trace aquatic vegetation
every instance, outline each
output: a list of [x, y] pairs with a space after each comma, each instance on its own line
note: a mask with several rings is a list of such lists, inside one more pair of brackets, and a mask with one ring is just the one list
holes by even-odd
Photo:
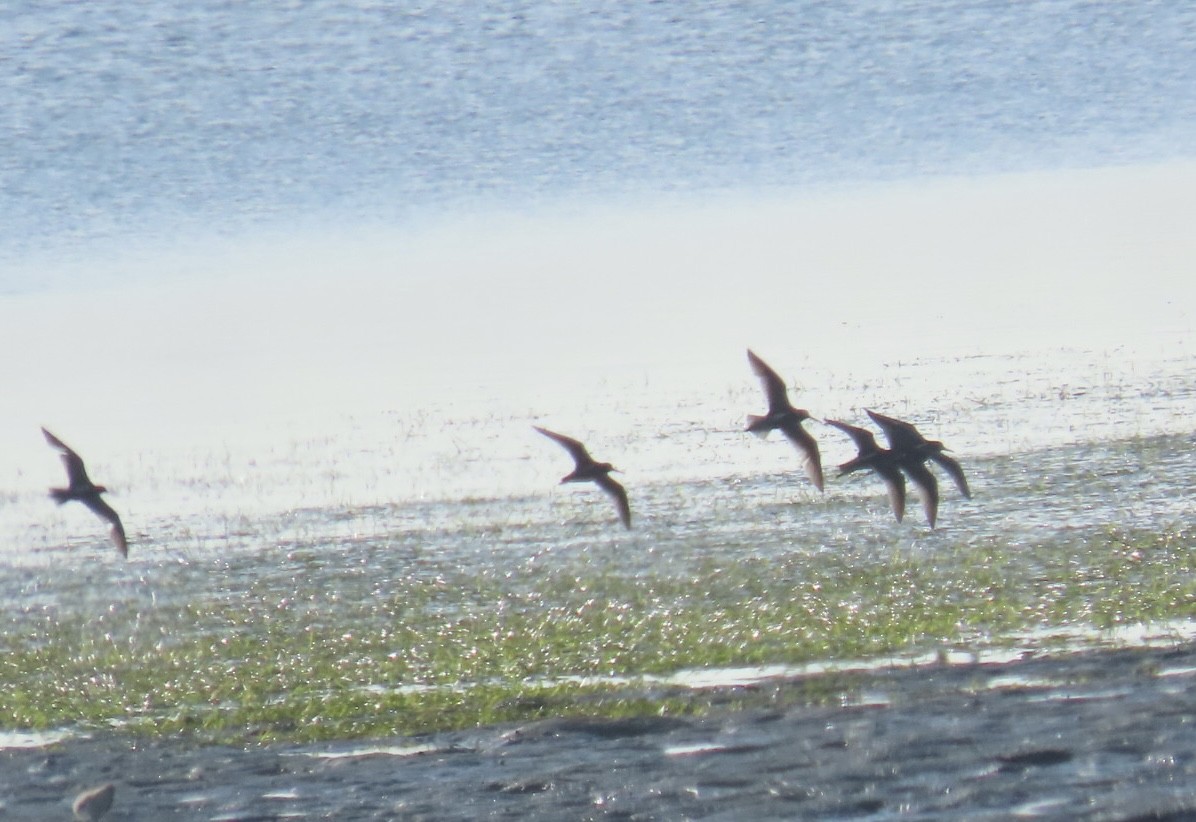
[[[531, 559], [505, 571], [493, 563], [480, 573], [461, 570], [453, 560], [421, 559], [419, 569], [380, 580], [366, 572], [370, 565], [337, 567], [330, 548], [292, 550], [277, 579], [253, 578], [241, 588], [237, 567], [226, 568], [229, 589], [186, 598], [159, 596], [156, 604], [115, 604], [99, 615], [32, 610], [10, 617], [0, 632], [0, 722], [12, 729], [115, 726], [139, 733], [190, 731], [206, 738], [314, 738], [418, 732], [546, 716], [700, 711], [728, 695], [661, 684], [661, 678], [686, 669], [786, 664], [996, 646], [1041, 627], [1086, 628], [1095, 644], [1104, 628], [1196, 617], [1196, 560], [1191, 533], [1179, 527], [1142, 533], [1107, 527], [1057, 532], [1041, 543], [1009, 545], [994, 539], [942, 544], [926, 554], [864, 547], [839, 551], [792, 551], [763, 556], [738, 545], [662, 563], [656, 572], [628, 567], [616, 549], [600, 545], [546, 562]], [[831, 697], [850, 684], [810, 677], [808, 698]], [[183, 566], [173, 584], [192, 587], [201, 569]], [[745, 701], [769, 699], [765, 689], [733, 695]]]

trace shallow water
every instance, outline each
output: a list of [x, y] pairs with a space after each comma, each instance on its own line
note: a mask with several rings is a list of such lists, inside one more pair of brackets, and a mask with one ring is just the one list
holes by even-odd
[[[302, 15], [281, 7], [238, 13], [219, 4], [102, 14], [91, 7], [11, 13], [20, 71], [0, 92], [16, 141], [2, 166], [15, 182], [0, 194], [15, 220], [0, 234], [0, 259], [13, 260], [0, 283], [0, 384], [0, 631], [36, 646], [52, 626], [101, 621], [169, 643], [231, 632], [219, 609], [234, 608], [261, 624], [279, 607], [359, 620], [355, 630], [385, 635], [394, 590], [430, 592], [421, 605], [430, 624], [452, 609], [488, 613], [495, 590], [533, 600], [544, 577], [696, 581], [705, 570], [758, 560], [833, 558], [882, 573], [899, 557], [927, 570], [960, 567], [998, 545], [1030, 570], [1094, 535], [1179, 530], [1192, 516], [1193, 285], [1195, 165], [1182, 160], [1191, 128], [1190, 12], [1125, 4], [1097, 20], [1086, 6], [1060, 0], [1013, 12], [970, 2], [926, 11], [765, 7], [681, 17], [607, 8], [575, 21], [542, 4], [487, 4], [480, 28], [447, 9], [397, 17], [369, 4], [329, 2]], [[742, 352], [749, 345], [775, 366], [813, 415], [862, 423], [866, 407], [911, 420], [955, 451], [976, 495], [967, 501], [946, 485], [934, 532], [911, 497], [904, 523], [895, 523], [874, 477], [832, 477], [852, 449], [832, 428], [812, 422], [831, 480], [821, 496], [802, 477], [788, 443], [745, 436], [742, 417], [764, 406]], [[43, 424], [77, 449], [125, 521], [132, 555], [120, 561], [89, 511], [46, 501], [63, 472], [36, 429]], [[1188, 635], [1183, 616], [1105, 634], [1082, 623], [999, 637], [962, 625], [952, 640], [970, 654]], [[533, 423], [578, 436], [624, 471], [636, 528], [619, 529], [608, 500], [592, 488], [556, 485], [569, 460]], [[738, 676], [729, 671], [653, 673], [696, 682]], [[422, 683], [361, 681], [361, 687], [412, 688]], [[640, 681], [644, 670], [618, 670], [609, 681]], [[832, 657], [808, 665], [874, 664]], [[583, 43], [593, 64], [566, 56]]]
[[[1110, 530], [1129, 532], [1180, 528], [1192, 515], [1194, 462], [1187, 419], [1192, 405], [1191, 338], [1178, 334], [1137, 350], [1126, 343], [1113, 352], [1058, 349], [1031, 355], [917, 359], [837, 382], [824, 370], [796, 368], [815, 413], [860, 421], [864, 406], [915, 420], [926, 434], [944, 439], [965, 467], [975, 498], [965, 501], [943, 477], [938, 529], [928, 530], [912, 488], [904, 523], [894, 522], [878, 480], [861, 474], [837, 480], [831, 467], [853, 455], [845, 436], [813, 421], [830, 479], [821, 496], [803, 478], [792, 446], [777, 437], [762, 441], [742, 432], [739, 417], [763, 404], [746, 364], [735, 381], [700, 392], [662, 391], [652, 382], [603, 386], [621, 398], [617, 406], [594, 406], [574, 418], [596, 427], [584, 431], [532, 413], [490, 406], [483, 415], [433, 412], [416, 419], [389, 413], [319, 418], [321, 433], [294, 428], [253, 455], [195, 450], [96, 459], [103, 446], [67, 439], [90, 459], [93, 475], [122, 490], [112, 498], [130, 533], [130, 558], [122, 562], [107, 542], [102, 524], [81, 507], [54, 508], [24, 473], [5, 490], [0, 584], [8, 631], [19, 631], [27, 618], [119, 612], [134, 618], [185, 603], [244, 601], [251, 610], [282, 602], [367, 602], [385, 597], [395, 583], [476, 577], [518, 587], [520, 569], [568, 569], [580, 563], [601, 574], [682, 578], [705, 563], [832, 552], [865, 566], [908, 555], [931, 568], [989, 544], [1026, 549]], [[594, 453], [624, 468], [636, 524], [630, 532], [619, 529], [610, 500], [590, 486], [557, 486], [570, 461], [562, 450], [530, 429], [531, 423], [553, 424], [588, 440]], [[56, 456], [45, 448], [35, 476], [56, 483]]]

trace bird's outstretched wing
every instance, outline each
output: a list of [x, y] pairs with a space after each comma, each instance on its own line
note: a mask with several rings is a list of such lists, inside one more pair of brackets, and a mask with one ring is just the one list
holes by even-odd
[[782, 424], [781, 429], [787, 438], [791, 440], [797, 447], [802, 456], [802, 464], [809, 478], [819, 491], [823, 490], [824, 481], [819, 448], [814, 438], [801, 424], [800, 420], [793, 418]]
[[861, 457], [877, 453], [880, 449], [872, 432], [864, 428], [833, 419], [825, 419], [824, 422], [840, 430], [851, 437]]
[[871, 410], [865, 409], [870, 418], [883, 430], [893, 451], [905, 454], [919, 449], [928, 442], [914, 425], [905, 421], [890, 417]]
[[48, 443], [60, 451], [62, 460], [66, 469], [69, 484], [72, 488], [81, 487], [88, 487], [93, 485], [87, 475], [83, 461], [73, 450], [49, 431], [43, 427], [42, 432]]
[[538, 426], [532, 426], [535, 430], [558, 443], [566, 449], [579, 467], [595, 462], [583, 444], [575, 439]]
[[117, 513], [100, 496], [96, 495], [81, 500], [88, 508], [111, 524], [111, 531], [115, 545], [123, 557], [128, 557], [128, 546], [124, 527]]
[[966, 478], [960, 465], [956, 460], [938, 451], [929, 457], [938, 464], [950, 475], [961, 494], [966, 498], [971, 499], [971, 493]]
[[901, 522], [904, 515], [906, 491], [905, 480], [899, 468], [889, 462], [880, 462], [871, 466], [881, 477], [885, 485], [891, 508], [897, 521]]
[[628, 498], [624, 487], [608, 475], [602, 475], [594, 479], [595, 483], [606, 492], [613, 497], [621, 520], [626, 528], [631, 528], [631, 515]]
[[931, 529], [935, 528], [939, 496], [938, 494], [937, 481], [922, 461], [909, 461], [902, 464], [903, 469], [918, 489], [927, 521]]
[[770, 411], [786, 409], [790, 407], [786, 386], [780, 376], [757, 355], [749, 349], [747, 355], [752, 369], [760, 379], [765, 391]]

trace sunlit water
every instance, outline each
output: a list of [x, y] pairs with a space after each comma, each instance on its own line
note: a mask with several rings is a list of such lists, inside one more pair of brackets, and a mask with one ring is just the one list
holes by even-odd
[[[3, 442], [11, 460], [3, 476], [1, 592], [10, 627], [20, 632], [25, 615], [143, 614], [182, 603], [241, 603], [250, 610], [285, 603], [383, 602], [399, 581], [439, 585], [447, 573], [498, 579], [513, 570], [565, 566], [588, 554], [598, 572], [683, 578], [703, 563], [838, 551], [880, 568], [897, 555], [934, 563], [989, 543], [1023, 550], [1077, 533], [1181, 527], [1192, 515], [1190, 287], [1174, 276], [1192, 241], [1149, 226], [1104, 233], [1082, 225], [1039, 240], [1025, 229], [1013, 239], [1031, 259], [1050, 258], [1058, 239], [1102, 247], [1152, 247], [1159, 263], [1141, 279], [1154, 282], [1150, 293], [1076, 289], [1048, 311], [1035, 298], [1021, 311], [988, 313], [930, 291], [953, 267], [972, 265], [970, 243], [923, 230], [944, 245], [921, 266], [895, 262], [904, 289], [893, 291], [886, 273], [853, 268], [860, 256], [879, 261], [892, 249], [845, 252], [844, 271], [822, 256], [829, 288], [756, 262], [760, 283], [717, 277], [721, 261], [680, 271], [662, 262], [688, 245], [669, 234], [681, 217], [659, 219], [659, 277], [641, 290], [630, 275], [614, 273], [615, 290], [587, 289], [589, 314], [576, 313], [535, 274], [512, 285], [508, 301], [467, 291], [446, 294], [441, 283], [368, 282], [374, 258], [333, 287], [314, 275], [288, 290], [266, 280], [250, 281], [236, 301], [179, 288], [74, 296], [34, 295], [11, 302], [5, 324], [37, 341], [50, 368], [9, 370]], [[761, 411], [765, 400], [743, 354], [749, 344], [789, 379], [794, 399], [815, 415], [865, 423], [865, 407], [909, 419], [953, 449], [968, 475], [975, 498], [965, 501], [943, 477], [938, 529], [927, 529], [912, 489], [905, 522], [895, 522], [874, 476], [835, 477], [833, 467], [853, 455], [848, 439], [816, 421], [808, 424], [820, 442], [829, 483], [821, 495], [803, 478], [794, 449], [779, 436], [760, 441], [742, 431], [744, 414]], [[1166, 193], [1191, 171], [1178, 165], [1163, 175], [1152, 169], [902, 188], [928, 200], [920, 217], [1001, 206], [1020, 189], [1050, 201], [1090, 187], [1125, 196], [1145, 178]], [[44, 490], [62, 481], [62, 467], [37, 430], [43, 423], [79, 451], [125, 521], [132, 547], [127, 562], [115, 555], [102, 523], [80, 506], [54, 507]], [[573, 434], [620, 468], [631, 499], [635, 528], [624, 532], [608, 499], [593, 487], [556, 484], [572, 465], [564, 451], [531, 429], [535, 423]], [[103, 338], [122, 372], [107, 373], [76, 357], [80, 337], [45, 334], [45, 327], [98, 328], [111, 312], [123, 312], [125, 327]], [[602, 250], [622, 229], [567, 221], [557, 223], [593, 255], [582, 266], [637, 266], [638, 252]], [[822, 202], [847, 211], [842, 231], [861, 232], [856, 215], [899, 218], [908, 202], [885, 189]], [[507, 271], [557, 253], [535, 245], [504, 256], [507, 238], [479, 231], [469, 259]], [[841, 283], [868, 277], [868, 290], [888, 290], [873, 304], [840, 296]], [[398, 292], [415, 301], [443, 300], [453, 309], [424, 322]], [[751, 245], [753, 232], [740, 226], [708, 239], [711, 247]], [[801, 243], [778, 241], [766, 256], [804, 267]], [[463, 252], [430, 247], [419, 252], [432, 265], [453, 266]], [[759, 208], [778, 223], [816, 203]], [[1060, 641], [1058, 635], [1006, 639], [1022, 649]], [[1035, 278], [1008, 276], [1004, 285], [1035, 292]], [[1021, 305], [1023, 297], [994, 288], [991, 300]], [[641, 295], [660, 310], [638, 318], [634, 303]], [[1150, 306], [1148, 313], [1124, 312], [1123, 303]], [[1100, 641], [1084, 632], [1065, 641]], [[508, 325], [497, 305], [516, 314]]]
[[252, 5], [171, 0], [147, 6], [105, 1], [85, 4], [13, 4], [1, 11], [0, 54], [8, 68], [0, 82], [0, 129], [8, 138], [0, 158], [4, 294], [42, 286], [129, 280], [127, 257], [152, 262], [151, 282], [211, 273], [211, 259], [165, 259], [185, 240], [211, 254], [231, 238], [279, 227], [308, 234], [338, 227], [420, 225], [432, 216], [491, 209], [520, 211], [544, 201], [572, 204], [674, 192], [796, 187], [915, 176], [1134, 163], [1189, 154], [1196, 131], [1196, 69], [1190, 55], [1196, 17], [1188, 5], [1129, 2], [1097, 7], [1075, 0], [1049, 0], [1028, 5], [955, 0], [915, 8], [889, 2], [724, 4], [676, 9], [664, 4], [589, 3], [583, 13], [552, 3], [503, 0], [411, 7], [352, 0]]
[[[315, 396], [311, 408], [246, 401], [241, 417], [210, 423], [186, 407], [174, 420], [98, 421], [73, 407], [73, 385], [46, 374], [29, 377], [58, 413], [47, 419], [21, 415], [5, 436], [19, 460], [4, 476], [4, 606], [12, 614], [39, 608], [86, 611], [126, 599], [145, 608], [171, 598], [220, 597], [243, 586], [281, 598], [322, 587], [346, 598], [384, 593], [388, 578], [447, 567], [484, 573], [589, 551], [618, 555], [621, 573], [677, 571], [708, 558], [847, 550], [882, 561], [894, 552], [924, 553], [932, 562], [936, 548], [987, 542], [1028, 546], [1077, 529], [1181, 526], [1191, 515], [1192, 336], [1181, 330], [1141, 334], [1105, 348], [1042, 347], [1001, 353], [872, 358], [801, 344], [756, 349], [792, 380], [794, 397], [816, 415], [865, 423], [864, 407], [907, 418], [951, 447], [969, 476], [975, 498], [965, 501], [944, 478], [938, 530], [928, 530], [912, 490], [905, 522], [893, 522], [879, 482], [869, 474], [836, 479], [833, 466], [854, 454], [845, 436], [816, 422], [807, 423], [820, 441], [829, 481], [821, 495], [803, 478], [794, 449], [779, 436], [761, 441], [741, 431], [743, 414], [761, 411], [764, 400], [740, 347], [729, 348], [701, 369], [677, 359], [678, 373], [643, 368], [594, 367], [591, 378], [565, 377], [566, 363], [544, 385], [514, 386], [509, 398], [490, 385], [450, 398], [451, 380], [402, 377], [414, 354], [396, 351], [393, 370], [373, 373], [370, 388], [342, 403]], [[61, 466], [36, 429], [43, 422], [84, 455], [95, 479], [106, 483], [130, 533], [130, 560], [117, 558], [100, 521], [80, 506], [53, 507], [44, 489], [61, 481]], [[537, 423], [583, 438], [597, 457], [614, 461], [630, 494], [635, 528], [619, 528], [611, 501], [591, 486], [557, 486], [572, 464], [563, 450], [531, 430]], [[230, 365], [230, 380], [255, 378]]]
[[[993, 542], [1024, 547], [1084, 529], [1169, 527], [1192, 520], [1193, 284], [1196, 166], [1184, 158], [1194, 126], [1190, 10], [1122, 3], [1097, 22], [1081, 3], [1044, 3], [1020, 17], [984, 3], [959, 3], [903, 14], [889, 4], [765, 8], [760, 20], [728, 7], [687, 20], [610, 6], [579, 20], [540, 3], [456, 17], [449, 7], [398, 16], [374, 4], [325, 3], [311, 14], [157, 3], [154, 11], [15, 11], [4, 36], [20, 65], [0, 91], [13, 140], [4, 156], [3, 298], [0, 313], [0, 609], [16, 631], [27, 614], [135, 613], [184, 602], [384, 597], [393, 579], [436, 579], [445, 569], [485, 575], [592, 554], [613, 573], [677, 575], [704, 561], [846, 550], [867, 563]], [[773, 364], [812, 415], [863, 423], [865, 407], [908, 419], [952, 448], [971, 480], [972, 501], [944, 483], [938, 530], [928, 530], [912, 497], [904, 523], [894, 522], [875, 477], [834, 478], [833, 466], [853, 455], [844, 436], [813, 421], [830, 482], [821, 496], [804, 480], [788, 443], [743, 434], [743, 417], [764, 407], [743, 352], [749, 346]], [[55, 509], [45, 492], [64, 478], [41, 424], [78, 450], [124, 520], [132, 543], [127, 562], [115, 555], [101, 522], [77, 504]], [[556, 485], [570, 461], [533, 423], [574, 435], [622, 470], [636, 523], [626, 533], [597, 489]]]

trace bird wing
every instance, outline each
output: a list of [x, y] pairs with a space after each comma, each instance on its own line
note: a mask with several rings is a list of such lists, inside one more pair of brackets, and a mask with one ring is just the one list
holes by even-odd
[[780, 376], [750, 349], [747, 352], [749, 361], [753, 370], [760, 379], [766, 394], [770, 411], [790, 408], [786, 386]]
[[958, 489], [965, 498], [971, 499], [971, 493], [965, 476], [961, 467], [957, 461], [940, 452], [936, 452], [929, 457], [941, 466], [950, 475]]
[[928, 524], [933, 529], [936, 523], [938, 502], [939, 497], [937, 483], [933, 475], [920, 460], [909, 460], [902, 464], [903, 469], [918, 489]]
[[884, 482], [891, 508], [897, 521], [901, 522], [904, 515], [906, 490], [904, 477], [897, 466], [887, 463], [878, 463], [871, 465]]
[[61, 452], [61, 458], [66, 469], [69, 484], [71, 488], [93, 486], [87, 475], [83, 461], [72, 449], [43, 427], [42, 431], [47, 442]]
[[117, 548], [123, 557], [127, 557], [128, 550], [125, 530], [117, 513], [98, 494], [81, 500], [87, 507], [99, 516], [112, 524], [111, 532]]
[[628, 498], [624, 487], [608, 475], [602, 475], [593, 480], [597, 485], [614, 498], [622, 522], [626, 528], [631, 528], [631, 515]]
[[884, 432], [892, 450], [896, 451], [907, 452], [915, 450], [925, 444], [926, 440], [917, 430], [915, 426], [910, 423], [880, 414], [871, 410], [865, 409], [869, 416]]
[[50, 445], [66, 453], [74, 453], [67, 445], [42, 426], [41, 430], [45, 438]]
[[879, 452], [880, 448], [872, 432], [866, 429], [837, 420], [827, 419], [824, 422], [837, 428], [850, 436], [857, 447], [860, 457], [865, 457]]
[[538, 426], [533, 426], [535, 430], [563, 446], [569, 453], [579, 468], [595, 462], [583, 444], [575, 439]]
[[803, 457], [803, 466], [808, 476], [818, 490], [823, 491], [823, 475], [819, 450], [816, 442], [812, 435], [802, 426], [800, 420], [792, 419], [782, 424], [781, 429], [785, 435], [796, 445]]

